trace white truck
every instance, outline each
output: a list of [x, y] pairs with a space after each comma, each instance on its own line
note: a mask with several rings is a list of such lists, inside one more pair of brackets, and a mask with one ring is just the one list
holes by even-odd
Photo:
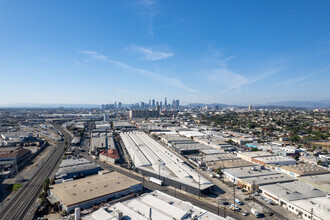
[[149, 181], [157, 184], [158, 185], [162, 186], [163, 185], [163, 181], [159, 179], [153, 177], [149, 177]]
[[257, 217], [258, 219], [260, 216], [259, 210], [258, 212], [256, 209], [252, 208], [251, 211], [251, 213]]

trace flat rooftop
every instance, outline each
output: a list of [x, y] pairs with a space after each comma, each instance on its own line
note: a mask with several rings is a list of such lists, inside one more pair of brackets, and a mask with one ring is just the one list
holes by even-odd
[[244, 156], [252, 158], [259, 157], [264, 157], [273, 156], [273, 154], [267, 152], [261, 151], [252, 151], [250, 152], [245, 152], [237, 153], [237, 157], [238, 156], [240, 157], [241, 155]]
[[314, 218], [313, 218], [314, 220], [315, 216], [321, 219], [329, 219], [330, 211], [330, 205], [329, 198], [325, 197], [321, 197], [317, 198], [308, 199], [293, 201], [292, 203], [297, 206], [303, 209], [308, 212], [310, 212], [313, 207], [313, 214]]
[[[148, 171], [158, 174], [160, 169], [161, 173], [161, 176], [170, 177], [175, 177], [184, 183], [198, 185], [199, 178], [199, 174], [194, 170], [184, 163], [184, 161], [176, 155], [143, 132], [128, 132], [122, 133], [120, 135], [131, 158], [135, 166], [136, 167], [142, 169], [148, 169]], [[202, 186], [207, 185], [209, 186], [214, 185], [204, 177], [200, 176], [200, 182]]]
[[240, 159], [228, 159], [230, 160], [226, 160], [211, 162], [207, 162], [207, 164], [208, 166], [213, 168], [216, 169], [220, 167], [225, 168], [243, 167], [247, 167], [256, 166], [256, 164]]
[[276, 163], [281, 162], [296, 163], [296, 160], [293, 159], [288, 157], [280, 156], [271, 156], [269, 157], [256, 157], [253, 159], [266, 163]]
[[128, 189], [133, 186], [141, 183], [131, 178], [121, 174], [117, 172], [111, 172], [106, 174], [100, 175], [95, 175], [80, 179], [72, 181], [61, 183], [55, 185], [51, 185], [50, 188], [51, 193], [58, 199], [67, 207], [97, 198], [112, 194], [123, 190]]
[[120, 202], [115, 204], [111, 206], [106, 209], [101, 209], [87, 216], [83, 217], [84, 220], [91, 220], [112, 219], [112, 217], [116, 216], [116, 211], [119, 211], [123, 213], [123, 219], [141, 219], [145, 220], [150, 219], [150, 214], [152, 219], [170, 220], [177, 219], [192, 219], [193, 216], [197, 216], [193, 219], [200, 220], [224, 220], [225, 218], [214, 214], [198, 207], [193, 205], [189, 202], [178, 199], [166, 194], [156, 190], [150, 193], [141, 195], [141, 196], [124, 202]]
[[199, 160], [203, 159], [203, 162], [215, 162], [227, 160], [242, 160], [238, 157], [234, 156], [234, 155], [223, 152], [224, 153], [218, 154], [211, 154], [201, 155], [197, 155], [189, 156], [195, 158]]
[[326, 193], [308, 184], [298, 181], [293, 181], [295, 182], [283, 183], [267, 185], [260, 187], [261, 189], [271, 193], [274, 195], [279, 196], [289, 201], [293, 201], [303, 199], [313, 198], [326, 196]]
[[59, 168], [69, 167], [72, 166], [86, 164], [92, 164], [92, 162], [84, 158], [70, 158], [62, 160], [61, 165], [60, 163]]
[[277, 173], [273, 175], [259, 176], [244, 178], [240, 179], [243, 181], [251, 185], [255, 184], [260, 185], [275, 184], [277, 183], [292, 182], [296, 180], [284, 174], [282, 174]]
[[316, 175], [306, 176], [302, 176], [298, 177], [298, 179], [299, 181], [307, 183], [313, 185], [313, 186], [322, 190], [329, 194], [330, 194], [330, 174], [324, 174], [320, 175]]
[[330, 171], [315, 165], [303, 163], [301, 163], [297, 164], [284, 166], [281, 167], [282, 170], [284, 170], [295, 173], [301, 176], [308, 175], [326, 174], [329, 174], [330, 172]]
[[[223, 169], [223, 172], [225, 172], [232, 175], [238, 178], [259, 177], [262, 176], [275, 175], [279, 173], [272, 171], [268, 169], [261, 169], [261, 167], [257, 166], [253, 166], [255, 167], [243, 167], [235, 168]], [[255, 169], [252, 169], [253, 168]]]

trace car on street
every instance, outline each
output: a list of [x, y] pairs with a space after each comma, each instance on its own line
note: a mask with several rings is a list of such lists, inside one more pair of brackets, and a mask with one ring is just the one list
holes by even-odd
[[247, 216], [249, 213], [246, 211], [245, 210], [242, 214], [243, 216]]
[[235, 211], [241, 210], [240, 209], [237, 205], [233, 204], [232, 203], [230, 208]]

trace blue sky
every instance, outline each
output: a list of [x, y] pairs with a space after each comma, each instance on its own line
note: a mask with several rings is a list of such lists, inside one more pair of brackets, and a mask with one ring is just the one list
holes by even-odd
[[77, 103], [92, 104], [110, 103], [117, 101], [128, 103], [158, 99], [180, 99], [183, 104], [193, 102], [239, 104], [257, 104], [291, 100], [310, 101], [330, 99], [330, 1], [320, 1], [285, 0], [279, 1], [198, 1], [194, 0], [166, 1], [147, 0], [141, 1], [91, 1], [80, 0], [74, 1], [31, 1], [0, 0], [0, 104], [23, 103]]

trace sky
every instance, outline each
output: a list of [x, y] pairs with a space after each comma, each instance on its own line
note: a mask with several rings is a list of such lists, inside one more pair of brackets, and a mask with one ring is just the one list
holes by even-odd
[[89, 0], [62, 0], [52, 1], [30, 0], [19, 1], [13, 0], [0, 0], [0, 105], [18, 103], [40, 103], [97, 104], [118, 102], [133, 103], [152, 99], [165, 100], [179, 99], [182, 104], [194, 103], [259, 104], [293, 100], [307, 101], [330, 100], [330, 1], [278, 0], [261, 1], [181, 0], [158, 1], [154, 0]]

